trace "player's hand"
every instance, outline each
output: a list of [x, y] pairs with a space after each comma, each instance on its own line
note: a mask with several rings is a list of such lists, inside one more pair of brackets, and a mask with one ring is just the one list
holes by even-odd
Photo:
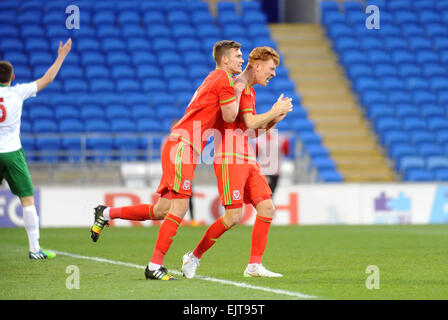
[[274, 110], [281, 116], [285, 115], [293, 110], [292, 102], [292, 98], [284, 97], [284, 95], [282, 93], [272, 108]]
[[245, 89], [247, 82], [246, 80], [239, 77], [236, 77], [234, 81], [234, 89], [236, 93], [244, 92], [242, 91]]
[[58, 51], [58, 55], [64, 57], [66, 57], [70, 51], [71, 49], [72, 41], [70, 37], [64, 45], [63, 46], [62, 41], [60, 41]]

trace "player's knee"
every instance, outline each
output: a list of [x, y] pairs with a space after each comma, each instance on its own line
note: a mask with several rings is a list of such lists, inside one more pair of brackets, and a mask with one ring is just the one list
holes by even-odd
[[27, 197], [22, 197], [21, 196], [20, 201], [23, 207], [32, 206], [34, 205], [34, 197], [32, 196], [25, 196]]
[[262, 204], [259, 209], [258, 212], [261, 216], [264, 216], [272, 218], [274, 215], [276, 209], [275, 206], [272, 201], [269, 201], [269, 202]]
[[226, 213], [226, 221], [230, 228], [234, 226], [240, 222], [242, 217], [242, 213], [238, 211], [232, 211]]

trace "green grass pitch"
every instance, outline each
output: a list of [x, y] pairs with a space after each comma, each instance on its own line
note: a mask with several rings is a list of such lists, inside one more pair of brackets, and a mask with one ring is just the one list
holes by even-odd
[[[89, 228], [41, 229], [41, 247], [86, 257], [104, 258], [113, 263], [58, 254], [55, 259], [44, 261], [29, 261], [26, 233], [22, 228], [0, 229], [0, 299], [131, 299], [176, 300], [192, 299], [203, 300], [277, 300], [300, 299], [302, 294], [320, 299], [448, 299], [448, 225], [341, 226], [272, 226], [263, 263], [270, 270], [282, 273], [285, 277], [269, 279], [243, 278], [243, 272], [249, 257], [251, 226], [238, 226], [224, 234], [210, 251], [205, 254], [197, 271], [198, 275], [209, 277], [188, 280], [180, 276], [178, 281], [145, 281], [143, 269], [152, 254], [159, 227], [106, 228], [97, 243], [93, 243], [89, 236]], [[179, 272], [183, 254], [192, 249], [202, 236], [206, 227], [181, 226], [165, 261], [166, 268]], [[369, 265], [377, 265], [379, 272], [379, 289], [366, 289], [366, 281], [370, 274], [365, 272]], [[79, 289], [67, 289], [67, 282], [72, 273], [67, 273], [67, 267], [72, 265], [79, 269]], [[122, 266], [117, 261], [128, 263]]]

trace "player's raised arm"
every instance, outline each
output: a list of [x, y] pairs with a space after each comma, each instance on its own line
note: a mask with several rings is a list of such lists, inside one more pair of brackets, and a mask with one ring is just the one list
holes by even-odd
[[249, 129], [255, 129], [266, 128], [268, 124], [275, 120], [283, 116], [283, 117], [292, 110], [292, 98], [284, 98], [282, 93], [277, 101], [269, 111], [265, 113], [255, 115], [251, 113], [243, 113], [242, 117], [245, 124]]
[[42, 77], [36, 80], [37, 86], [37, 90], [40, 91], [49, 85], [55, 78], [59, 71], [61, 67], [63, 62], [70, 51], [72, 42], [70, 37], [63, 46], [62, 40], [59, 45], [58, 52], [58, 56], [53, 64]]

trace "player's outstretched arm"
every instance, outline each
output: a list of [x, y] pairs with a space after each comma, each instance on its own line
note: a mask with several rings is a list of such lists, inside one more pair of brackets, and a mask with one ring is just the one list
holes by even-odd
[[250, 129], [257, 129], [266, 128], [268, 125], [270, 123], [276, 119], [280, 119], [280, 117], [284, 116], [291, 111], [292, 111], [292, 107], [291, 98], [284, 98], [282, 93], [277, 101], [269, 111], [265, 113], [255, 115], [250, 113], [246, 113], [242, 115], [244, 123]]
[[58, 56], [53, 64], [47, 71], [44, 76], [36, 80], [37, 86], [37, 91], [40, 91], [49, 85], [55, 78], [59, 71], [61, 67], [63, 62], [70, 51], [72, 42], [71, 38], [69, 38], [66, 43], [62, 46], [62, 41], [60, 42], [58, 50]]

